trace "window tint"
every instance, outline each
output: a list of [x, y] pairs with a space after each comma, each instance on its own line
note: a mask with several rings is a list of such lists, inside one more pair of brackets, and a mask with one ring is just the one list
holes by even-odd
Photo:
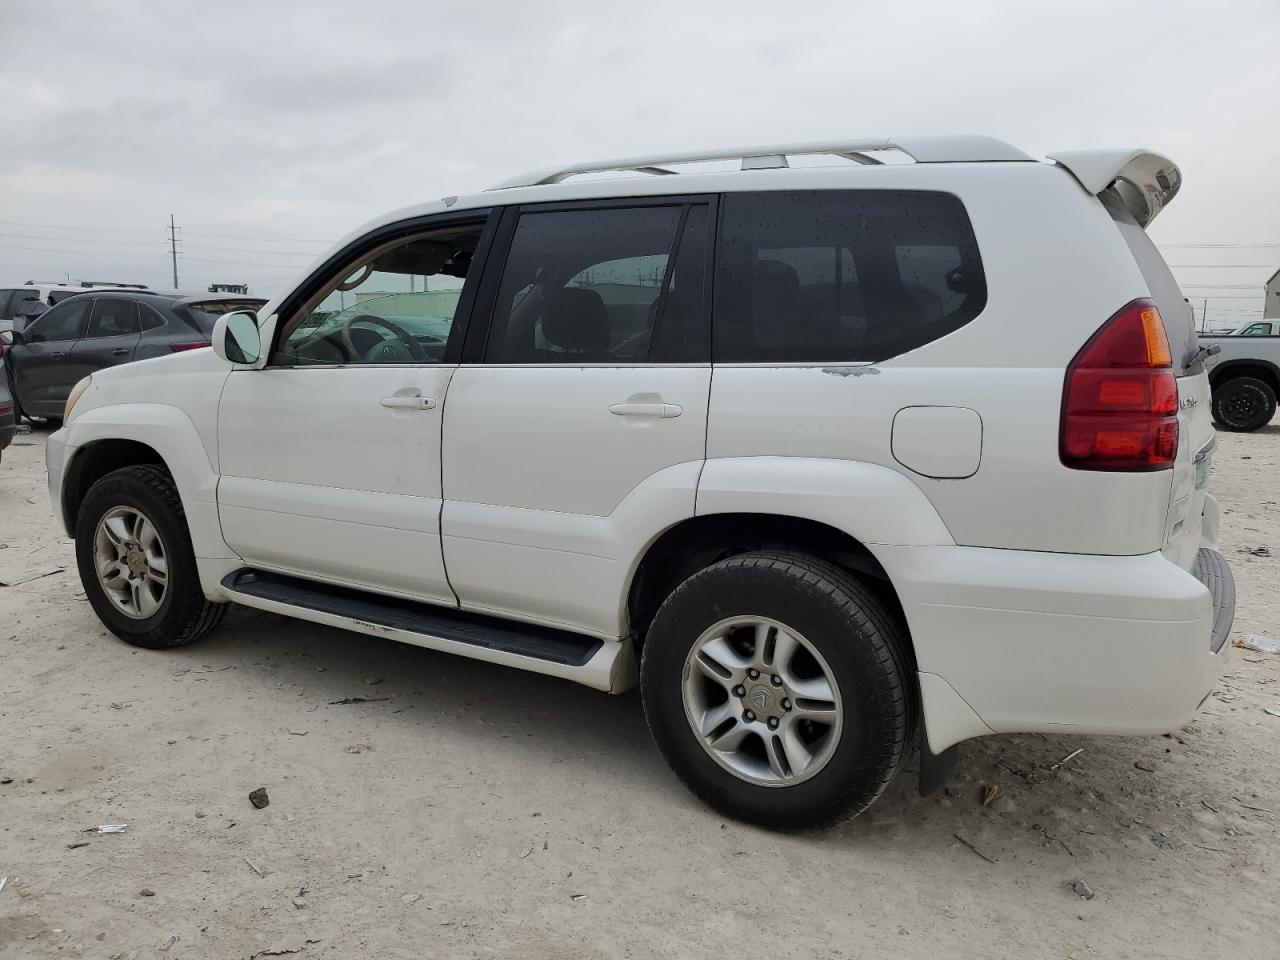
[[[39, 292], [30, 288], [24, 289], [19, 288], [11, 291], [0, 291], [0, 306], [4, 307], [4, 311], [0, 318], [11, 319], [19, 315], [25, 306], [33, 302], [40, 302]], [[4, 304], [5, 298], [10, 292], [13, 296], [8, 301], [7, 305]]]
[[108, 299], [98, 299], [94, 303], [90, 321], [85, 335], [86, 339], [134, 335], [139, 332], [136, 306], [133, 301]]
[[[630, 363], [650, 361], [656, 326], [666, 352], [689, 351], [691, 341], [685, 326], [700, 316], [706, 217], [704, 206], [648, 206], [644, 207], [522, 213], [516, 227], [495, 304], [485, 361], [500, 363]], [[680, 226], [695, 210], [702, 226], [685, 227], [691, 253], [669, 270]], [[663, 322], [658, 317], [678, 290], [680, 303], [672, 302]]]
[[969, 219], [959, 199], [950, 194], [921, 191], [858, 190], [732, 194], [725, 196], [717, 261], [714, 314], [714, 359], [718, 362], [829, 362], [881, 360], [911, 350], [961, 327], [979, 314], [986, 302], [985, 278]]
[[152, 307], [147, 304], [137, 304], [141, 330], [145, 331], [158, 328], [164, 326], [167, 321]]
[[384, 246], [332, 279], [316, 301], [286, 326], [273, 363], [296, 364], [441, 363], [484, 224], [478, 223], [443, 228]]
[[1262, 335], [1269, 335], [1271, 331], [1271, 325], [1268, 323], [1257, 323], [1251, 325], [1243, 331], [1243, 335], [1257, 336]]
[[29, 343], [54, 342], [66, 341], [78, 339], [84, 327], [91, 302], [90, 298], [69, 301], [51, 309], [33, 322], [24, 333], [24, 339]]

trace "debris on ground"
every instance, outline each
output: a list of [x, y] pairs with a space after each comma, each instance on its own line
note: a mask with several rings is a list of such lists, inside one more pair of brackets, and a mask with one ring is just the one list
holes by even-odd
[[571, 894], [570, 897], [571, 901], [579, 901], [587, 898], [587, 894]]
[[91, 828], [87, 832], [93, 832], [105, 834], [121, 833], [125, 831], [128, 825], [124, 823], [111, 823], [101, 825], [96, 828]]
[[1246, 547], [1240, 548], [1240, 552], [1255, 556], [1264, 557], [1271, 557], [1271, 552], [1269, 547], [1265, 545], [1254, 547]]
[[159, 948], [162, 951], [167, 951], [175, 945], [181, 938], [177, 935], [172, 935], [164, 945]]
[[1264, 707], [1264, 712], [1272, 716], [1276, 717], [1280, 717], [1280, 708], [1268, 707]]
[[336, 701], [329, 702], [329, 705], [343, 705], [369, 703], [387, 701], [391, 697], [375, 697], [371, 698], [359, 697], [352, 697]]
[[88, 846], [90, 845], [88, 841], [76, 841], [78, 842], [67, 843], [66, 848], [70, 850]]
[[264, 872], [252, 861], [246, 856], [242, 856], [243, 861], [249, 866], [251, 870], [261, 878], [265, 876]]
[[307, 905], [305, 900], [301, 896], [292, 898], [291, 902], [296, 909], [305, 909]]
[[1059, 769], [1076, 757], [1084, 752], [1084, 748], [1078, 748], [1066, 756], [1061, 760], [1051, 765], [1049, 770], [1054, 771]]
[[988, 806], [1003, 794], [1003, 790], [1000, 784], [983, 784], [982, 795], [982, 806]]
[[139, 896], [144, 897], [153, 897], [156, 895], [154, 890], [148, 888], [144, 888], [139, 891]]
[[372, 686], [380, 684], [384, 682], [382, 677], [371, 677], [369, 678], [365, 678], [362, 682], [366, 685]]
[[404, 904], [411, 905], [422, 899], [422, 894], [420, 893], [405, 894], [401, 899]]
[[1280, 642], [1271, 639], [1266, 637], [1254, 634], [1250, 634], [1239, 644], [1241, 647], [1268, 654], [1280, 654]]
[[46, 566], [31, 568], [27, 570], [13, 573], [6, 573], [0, 574], [0, 587], [15, 586], [27, 582], [56, 574], [64, 571], [66, 567], [59, 565], [46, 565]]
[[2, 893], [8, 881], [8, 876], [4, 876], [0, 878], [0, 893]]
[[1156, 772], [1154, 768], [1140, 761], [1136, 761], [1134, 764], [1135, 769], [1150, 773]]
[[1081, 900], [1092, 900], [1095, 896], [1094, 892], [1083, 879], [1076, 879], [1071, 884], [1071, 889]]
[[259, 809], [267, 807], [270, 801], [265, 787], [259, 787], [249, 793], [248, 798], [254, 808]]
[[971, 841], [959, 833], [954, 833], [953, 836], [975, 854], [988, 862], [993, 864], [998, 862], [998, 858], [991, 856], [981, 850]]

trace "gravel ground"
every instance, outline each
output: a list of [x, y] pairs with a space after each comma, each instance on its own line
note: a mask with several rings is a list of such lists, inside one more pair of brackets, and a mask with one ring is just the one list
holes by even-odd
[[[649, 741], [636, 694], [613, 698], [575, 685], [243, 609], [234, 610], [220, 630], [192, 647], [164, 653], [133, 650], [106, 635], [82, 597], [70, 543], [55, 529], [45, 491], [42, 432], [17, 437], [0, 465], [0, 573], [54, 563], [66, 572], [0, 590], [0, 875], [0, 957], [413, 957], [700, 957], [704, 956], [1122, 958], [1277, 957], [1276, 897], [1280, 896], [1280, 716], [1280, 658], [1237, 649], [1228, 673], [1199, 717], [1169, 738], [1002, 736], [965, 744], [957, 777], [944, 794], [923, 800], [914, 795], [914, 758], [872, 812], [829, 834], [784, 837], [724, 821], [685, 794]], [[1224, 550], [1234, 566], [1240, 596], [1235, 633], [1280, 636], [1275, 575], [1280, 558], [1280, 424], [1253, 435], [1221, 435], [1212, 486], [1225, 508]], [[263, 785], [271, 805], [255, 810], [247, 795]], [[87, 828], [127, 822], [124, 833], [100, 836]], [[1000, 795], [984, 807], [983, 785], [999, 785]], [[1072, 881], [1084, 881], [1093, 899], [1073, 893]]]

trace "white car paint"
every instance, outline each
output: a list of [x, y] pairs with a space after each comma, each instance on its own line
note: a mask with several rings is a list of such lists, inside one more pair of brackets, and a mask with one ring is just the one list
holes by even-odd
[[[883, 188], [945, 190], [964, 201], [982, 252], [989, 298], [980, 318], [950, 335], [883, 363], [537, 367], [472, 364], [287, 370], [232, 364], [205, 350], [122, 367], [95, 376], [66, 425], [49, 442], [50, 491], [60, 510], [68, 462], [96, 440], [119, 437], [152, 445], [172, 470], [187, 511], [205, 594], [618, 690], [635, 680], [626, 605], [630, 582], [649, 545], [675, 524], [696, 516], [754, 513], [822, 522], [861, 541], [882, 565], [901, 601], [919, 665], [925, 727], [935, 752], [970, 736], [1018, 730], [1145, 734], [1178, 726], [1208, 694], [1228, 655], [1209, 653], [1210, 595], [1187, 571], [1199, 547], [1216, 537], [1216, 503], [1193, 485], [1193, 458], [1212, 435], [1204, 373], [1182, 378], [1184, 436], [1175, 470], [1115, 475], [1067, 470], [1058, 460], [1057, 435], [1064, 368], [1086, 340], [1122, 304], [1153, 293], [1108, 214], [1092, 195], [1101, 179], [1131, 176], [1139, 187], [1168, 169], [1162, 158], [1140, 151], [1112, 155], [1059, 155], [1060, 165], [1017, 161], [772, 169], [521, 186], [405, 208], [355, 230], [259, 312], [263, 342], [270, 343], [290, 293], [349, 243], [380, 227], [426, 215], [532, 202], [756, 191]], [[555, 665], [230, 594], [220, 579], [246, 564], [573, 630], [607, 641], [583, 668]], [[388, 408], [381, 400], [415, 393], [438, 402], [424, 409]], [[609, 412], [617, 404], [679, 407], [679, 416]], [[1145, 211], [1148, 222], [1173, 195], [1167, 190]]]

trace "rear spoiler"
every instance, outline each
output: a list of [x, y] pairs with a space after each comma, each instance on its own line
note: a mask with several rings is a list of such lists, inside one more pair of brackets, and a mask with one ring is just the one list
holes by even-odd
[[1065, 168], [1091, 195], [1098, 195], [1113, 187], [1137, 222], [1145, 228], [1176, 195], [1181, 185], [1182, 175], [1177, 166], [1166, 157], [1146, 150], [1132, 150], [1072, 151], [1049, 154], [1048, 158]]

